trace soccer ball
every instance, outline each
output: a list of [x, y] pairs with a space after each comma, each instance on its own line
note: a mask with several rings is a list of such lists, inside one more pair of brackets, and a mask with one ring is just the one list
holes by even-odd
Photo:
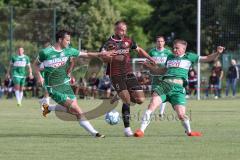
[[108, 124], [113, 125], [115, 125], [119, 123], [120, 121], [120, 116], [119, 112], [118, 112], [114, 110], [109, 112], [105, 115], [105, 120]]

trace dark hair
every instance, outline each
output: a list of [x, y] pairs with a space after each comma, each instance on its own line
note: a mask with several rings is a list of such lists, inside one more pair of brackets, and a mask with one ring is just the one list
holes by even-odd
[[128, 25], [127, 24], [124, 20], [120, 20], [116, 22], [115, 25], [116, 26], [120, 24]]
[[59, 39], [62, 38], [62, 39], [67, 35], [71, 35], [70, 31], [64, 30], [59, 30], [56, 34], [55, 39], [56, 37], [56, 41], [57, 43]]
[[156, 40], [160, 38], [162, 38], [165, 42], [165, 40], [164, 36], [160, 35], [159, 35], [157, 36], [156, 36], [155, 40], [156, 38]]

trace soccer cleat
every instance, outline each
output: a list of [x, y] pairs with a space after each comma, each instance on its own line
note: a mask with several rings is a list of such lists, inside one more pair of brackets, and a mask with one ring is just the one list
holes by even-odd
[[17, 107], [21, 107], [23, 105], [21, 103], [17, 103]]
[[121, 98], [117, 95], [119, 94], [115, 94], [110, 101], [110, 104], [112, 104], [119, 100]]
[[43, 104], [42, 107], [42, 114], [45, 118], [49, 112], [50, 114], [50, 111], [48, 109], [49, 105], [45, 104]]
[[132, 137], [133, 135], [133, 134], [132, 130], [125, 130], [124, 133], [125, 137]]
[[139, 129], [137, 129], [134, 134], [135, 137], [144, 137], [144, 132]]
[[95, 136], [97, 138], [105, 138], [105, 135], [99, 134], [101, 133], [96, 133]]
[[200, 132], [196, 132], [198, 131], [194, 132], [187, 133], [188, 136], [202, 136], [202, 133]]

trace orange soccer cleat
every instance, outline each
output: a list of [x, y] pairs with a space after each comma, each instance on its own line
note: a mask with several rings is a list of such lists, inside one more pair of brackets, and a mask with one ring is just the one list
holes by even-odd
[[186, 134], [189, 136], [198, 136], [196, 137], [202, 136], [202, 133], [200, 132], [194, 131], [196, 132], [191, 132]]
[[42, 114], [45, 118], [49, 112], [50, 114], [50, 111], [48, 109], [49, 106], [47, 104], [43, 104], [42, 107]]
[[144, 132], [139, 129], [137, 129], [134, 134], [135, 137], [144, 137]]

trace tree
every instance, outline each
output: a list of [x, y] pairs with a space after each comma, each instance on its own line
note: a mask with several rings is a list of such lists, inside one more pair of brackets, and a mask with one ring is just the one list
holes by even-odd
[[113, 7], [110, 5], [109, 0], [92, 0], [87, 3], [85, 3], [82, 5], [80, 10], [82, 14], [80, 16], [78, 20], [76, 25], [79, 30], [81, 35], [80, 36], [83, 40], [83, 46], [87, 49], [93, 49], [100, 48], [101, 46], [108, 37], [112, 34], [113, 30], [113, 25], [116, 21], [120, 19], [120, 15], [118, 11], [115, 11]]
[[144, 26], [146, 32], [148, 32], [151, 36], [152, 40], [158, 35], [162, 35], [166, 37], [168, 42], [172, 42], [173, 39], [177, 38], [181, 38], [186, 40], [189, 44], [189, 49], [191, 50], [195, 50], [196, 46], [196, 22], [197, 16], [196, 12], [197, 6], [197, 1], [179, 0], [152, 0], [149, 2], [154, 8], [154, 10], [148, 20], [145, 24]]
[[133, 1], [131, 0], [119, 1], [111, 0], [112, 5], [113, 3], [114, 8], [120, 12], [122, 19], [126, 20], [126, 21], [128, 24], [128, 32], [131, 37], [141, 46], [144, 48], [148, 47], [150, 42], [150, 38], [148, 34], [145, 32], [144, 27], [145, 22], [149, 17], [152, 11], [153, 11], [153, 8], [150, 4], [149, 6], [148, 0], [137, 0]]

